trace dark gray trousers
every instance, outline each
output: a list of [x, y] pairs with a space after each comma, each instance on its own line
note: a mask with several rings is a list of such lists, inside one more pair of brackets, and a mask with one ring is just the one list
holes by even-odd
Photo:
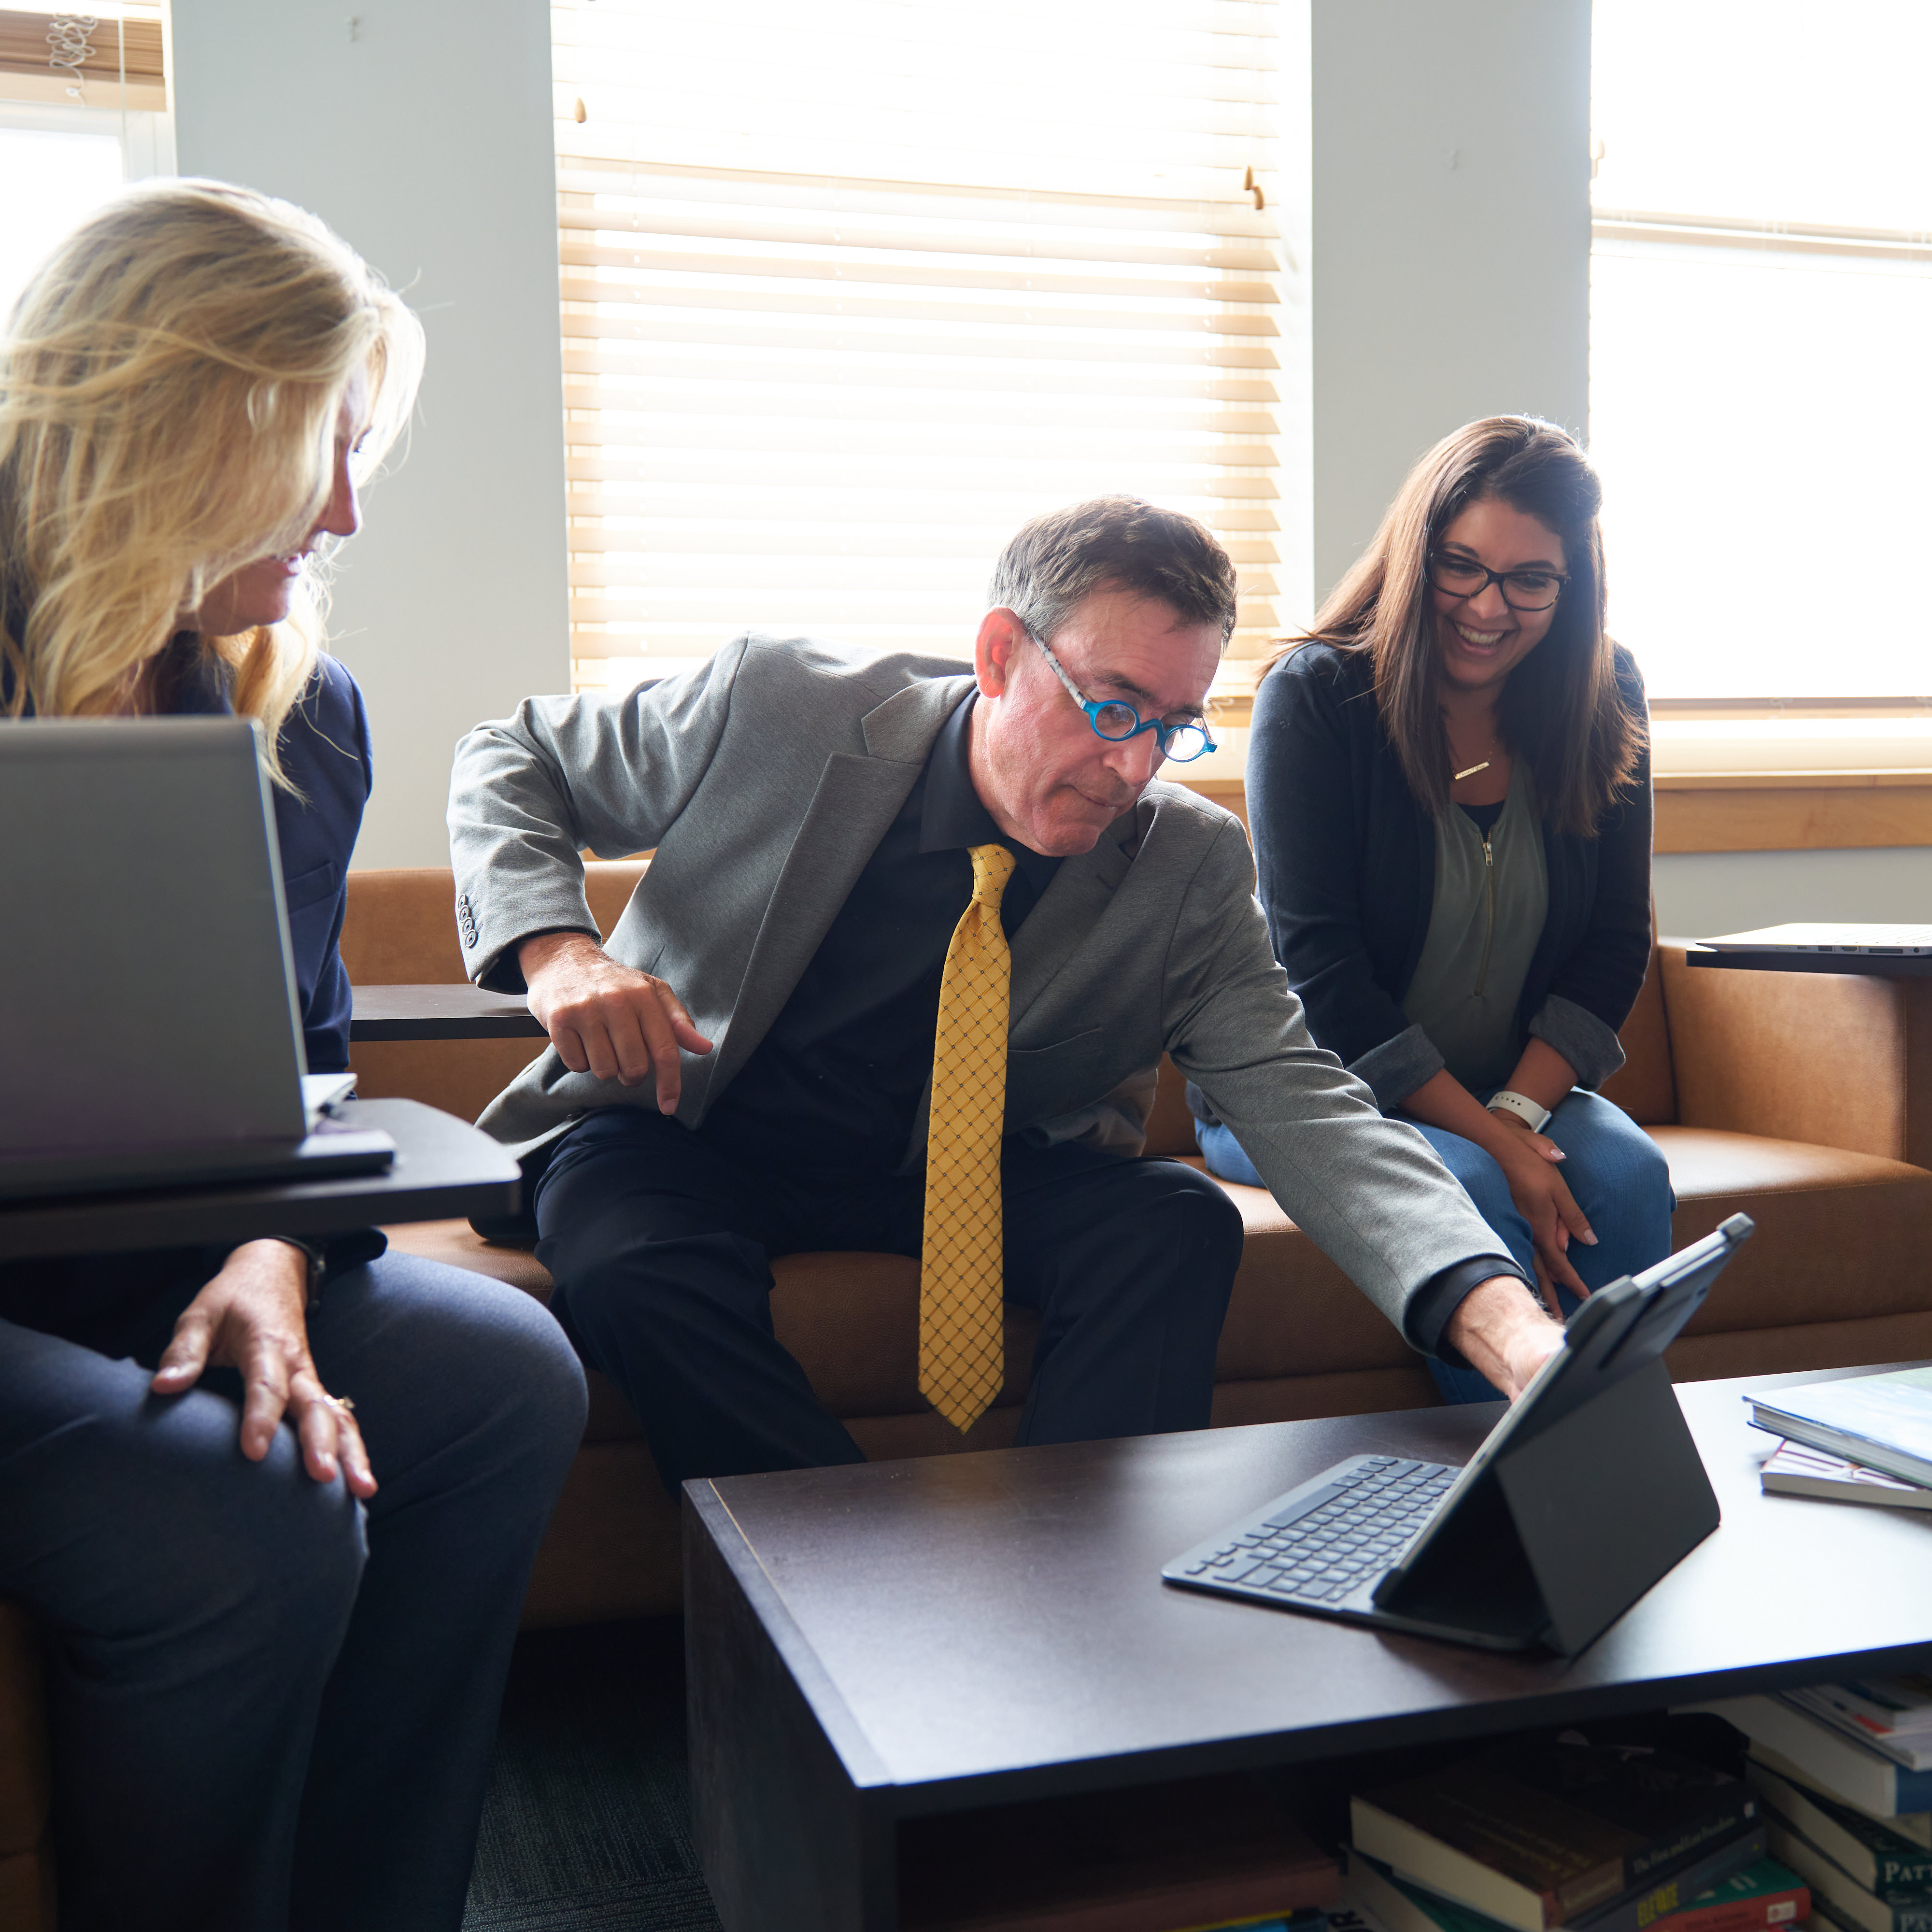
[[[770, 1256], [810, 1250], [920, 1253], [923, 1211], [922, 1176], [821, 1176], [752, 1168], [670, 1118], [628, 1107], [590, 1115], [564, 1138], [536, 1190], [539, 1256], [559, 1286], [554, 1306], [588, 1362], [616, 1380], [642, 1423], [662, 1478], [674, 1495], [686, 1478], [862, 1461], [852, 1436], [819, 1403], [800, 1364], [776, 1340], [770, 1308]], [[1126, 1160], [1075, 1144], [1036, 1148], [1013, 1138], [1004, 1150], [1003, 1206], [1006, 1299], [1038, 1310], [1042, 1323], [1018, 1441], [1059, 1443], [1207, 1426], [1216, 1349], [1244, 1238], [1240, 1213], [1215, 1182], [1175, 1160]]]

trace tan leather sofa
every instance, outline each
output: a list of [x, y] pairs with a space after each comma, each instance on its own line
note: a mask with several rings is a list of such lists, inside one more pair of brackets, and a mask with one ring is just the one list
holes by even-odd
[[[1680, 1246], [1743, 1208], [1760, 1230], [1671, 1352], [1672, 1372], [1684, 1380], [1932, 1354], [1932, 1280], [1923, 1264], [1932, 1214], [1932, 983], [1691, 970], [1681, 945], [1664, 944], [1623, 1036], [1629, 1062], [1607, 1090], [1665, 1148], [1680, 1201], [1674, 1228]], [[1230, 1186], [1247, 1225], [1247, 1244], [1219, 1354], [1214, 1415], [1216, 1426], [1414, 1406], [1437, 1399], [1420, 1359], [1262, 1190]], [[1016, 1427], [1034, 1333], [1030, 1315], [1009, 1321], [1010, 1386], [964, 1441], [928, 1410], [915, 1388], [916, 1262], [879, 1254], [798, 1254], [775, 1262], [774, 1323], [827, 1405], [874, 1458], [956, 1451], [1008, 1444]], [[610, 1384], [596, 1375], [586, 1439], [544, 1546], [526, 1610], [531, 1623], [567, 1622], [675, 1608], [680, 1601], [676, 1510], [657, 1480], [636, 1423]], [[356, 982], [460, 980], [446, 871], [356, 874], [342, 948]], [[353, 1055], [364, 1093], [408, 1094], [470, 1116], [482, 1108], [540, 1042], [364, 1044]], [[484, 1244], [462, 1222], [434, 1222], [391, 1230], [395, 1246], [487, 1272], [542, 1294], [549, 1282], [532, 1253]], [[1165, 1068], [1148, 1153], [1198, 1160], [1178, 1080]], [[644, 869], [636, 862], [590, 867], [592, 910], [608, 932]]]
[[[1742, 1208], [1760, 1228], [1670, 1354], [1673, 1373], [1683, 1380], [1932, 1356], [1932, 1284], [1924, 1260], [1932, 1222], [1932, 982], [1692, 970], [1681, 945], [1664, 944], [1623, 1036], [1629, 1063], [1606, 1089], [1664, 1148], [1680, 1202], [1674, 1229], [1681, 1245]], [[1233, 1187], [1249, 1235], [1220, 1352], [1214, 1412], [1216, 1426], [1412, 1406], [1436, 1400], [1429, 1376], [1396, 1334], [1262, 1190]], [[1007, 1351], [1016, 1378], [964, 1443], [917, 1396], [914, 1375], [916, 1263], [901, 1257], [812, 1253], [776, 1262], [775, 1323], [826, 1402], [873, 1457], [945, 1453], [1011, 1441], [1034, 1334], [1030, 1317], [1010, 1323]], [[680, 1600], [676, 1516], [625, 1404], [595, 1375], [587, 1434], [541, 1556], [525, 1612], [533, 1624], [586, 1621], [676, 1608]], [[50, 1927], [45, 1730], [35, 1634], [26, 1619], [0, 1604], [0, 1927]], [[427, 869], [353, 874], [343, 953], [358, 984], [460, 981], [448, 871]], [[409, 1095], [472, 1118], [541, 1043], [517, 1041], [362, 1045], [353, 1055], [364, 1094]], [[493, 1274], [541, 1294], [549, 1284], [532, 1254], [481, 1242], [463, 1222], [394, 1228], [394, 1246]], [[1165, 1070], [1148, 1153], [1198, 1159], [1178, 1081]], [[590, 867], [592, 909], [608, 932], [643, 870], [637, 863]]]

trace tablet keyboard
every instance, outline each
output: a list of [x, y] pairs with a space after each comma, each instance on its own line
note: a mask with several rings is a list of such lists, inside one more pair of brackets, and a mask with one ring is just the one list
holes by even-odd
[[1400, 1562], [1460, 1472], [1454, 1466], [1372, 1455], [1352, 1458], [1324, 1472], [1164, 1567], [1163, 1578], [1185, 1586], [1308, 1609], [1366, 1608], [1370, 1594], [1384, 1573]]

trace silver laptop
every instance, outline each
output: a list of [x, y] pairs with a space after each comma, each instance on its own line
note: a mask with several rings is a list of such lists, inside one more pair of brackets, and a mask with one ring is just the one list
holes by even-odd
[[253, 721], [225, 718], [0, 722], [0, 1198], [118, 1190], [159, 1184], [315, 1178], [386, 1169], [395, 1151], [388, 1136], [312, 1118], [304, 1097], [305, 1064], [272, 806]]
[[1714, 950], [1740, 952], [1796, 952], [1827, 954], [1910, 956], [1932, 955], [1932, 925], [1796, 922], [1706, 939], [1700, 943]]

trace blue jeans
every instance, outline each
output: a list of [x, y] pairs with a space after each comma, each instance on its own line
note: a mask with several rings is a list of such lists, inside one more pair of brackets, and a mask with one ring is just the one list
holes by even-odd
[[[1556, 1109], [1544, 1131], [1568, 1156], [1560, 1171], [1598, 1240], [1595, 1246], [1573, 1241], [1568, 1255], [1580, 1278], [1592, 1290], [1660, 1262], [1671, 1250], [1671, 1216], [1676, 1204], [1666, 1162], [1655, 1143], [1619, 1107], [1596, 1094], [1574, 1088]], [[1492, 1158], [1475, 1144], [1444, 1130], [1411, 1121], [1429, 1141], [1527, 1276], [1534, 1279], [1530, 1226], [1514, 1204], [1503, 1172]], [[1222, 1180], [1252, 1185], [1264, 1184], [1228, 1126], [1202, 1125], [1198, 1136], [1209, 1172]], [[1430, 1359], [1429, 1368], [1445, 1400], [1452, 1402], [1494, 1401], [1498, 1393], [1479, 1372]], [[1558, 1290], [1566, 1315], [1577, 1305], [1574, 1295]]]

